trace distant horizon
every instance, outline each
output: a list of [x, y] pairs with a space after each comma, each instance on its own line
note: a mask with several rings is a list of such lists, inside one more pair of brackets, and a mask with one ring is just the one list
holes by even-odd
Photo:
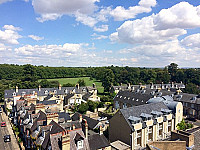
[[[110, 66], [119, 67], [127, 67], [128, 66], [115, 66], [116, 65], [101, 66], [55, 66], [41, 65], [43, 64], [39, 65], [29, 64], [31, 65], [39, 67], [39, 66], [50, 67], [62, 67], [71, 68], [69, 67], [74, 68], [72, 67], [77, 68], [82, 68], [97, 67], [112, 67]], [[169, 65], [169, 64], [163, 67], [151, 67], [137, 66], [129, 66], [128, 67], [138, 68], [158, 68], [163, 69]], [[195, 69], [199, 69], [200, 67], [180, 67], [178, 66], [179, 69], [188, 69], [192, 68]], [[18, 66], [28, 65], [26, 64], [12, 64], [4, 63], [0, 63], [0, 65], [6, 64], [7, 65], [20, 65]]]
[[123, 66], [157, 68], [163, 67], [173, 62], [184, 68], [196, 68], [200, 67], [200, 1], [188, 0], [175, 0], [171, 1], [155, 0], [108, 0], [78, 0], [72, 1], [52, 0], [0, 0], [0, 63], [17, 64], [29, 64], [49, 66], [68, 66], [72, 67], [79, 66], [109, 66], [113, 64], [115, 66]]

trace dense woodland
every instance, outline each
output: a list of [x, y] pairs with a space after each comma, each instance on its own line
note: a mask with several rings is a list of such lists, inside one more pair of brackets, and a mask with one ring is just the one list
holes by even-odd
[[[155, 83], [159, 83], [164, 82], [162, 83], [177, 82], [183, 82], [186, 86], [185, 92], [199, 94], [200, 90], [199, 91], [200, 81], [200, 68], [194, 68], [186, 69], [178, 68], [178, 64], [172, 63], [164, 68], [150, 68], [128, 67], [129, 66], [123, 67], [114, 66], [102, 67], [58, 67], [38, 66], [34, 66], [29, 64], [25, 65], [0, 64], [0, 98], [4, 97], [3, 96], [3, 90], [8, 89], [14, 88], [17, 84], [19, 88], [36, 88], [39, 84], [43, 87], [56, 87], [59, 83], [55, 81], [40, 80], [40, 83], [37, 79], [61, 78], [74, 77], [79, 77], [88, 76], [92, 79], [95, 79], [101, 81], [104, 88], [105, 92], [109, 91], [110, 85], [118, 85], [122, 83], [140, 84], [139, 83], [147, 84], [151, 82]], [[67, 85], [70, 86], [70, 84]]]

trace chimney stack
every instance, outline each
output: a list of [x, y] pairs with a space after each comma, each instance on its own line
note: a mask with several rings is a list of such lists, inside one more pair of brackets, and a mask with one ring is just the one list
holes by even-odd
[[150, 84], [150, 89], [154, 89], [154, 86], [152, 81]]
[[79, 88], [79, 84], [77, 82], [76, 87], [78, 90]]
[[88, 126], [87, 121], [88, 120], [84, 119], [82, 121], [82, 129], [85, 135], [86, 139], [88, 139]]
[[79, 116], [79, 120], [81, 123], [83, 119], [81, 113]]
[[16, 86], [15, 91], [17, 94], [18, 92], [18, 86]]
[[102, 135], [103, 133], [103, 129], [101, 124], [99, 127], [99, 131], [100, 133], [98, 134]]
[[73, 123], [72, 127], [72, 130], [75, 130], [75, 125]]
[[60, 89], [58, 90], [61, 90], [61, 86], [62, 87], [60, 83], [58, 88]]
[[93, 88], [96, 88], [96, 86], [94, 82], [93, 84]]
[[39, 84], [38, 90], [41, 91], [41, 86]]
[[171, 88], [174, 88], [174, 82], [171, 82]]

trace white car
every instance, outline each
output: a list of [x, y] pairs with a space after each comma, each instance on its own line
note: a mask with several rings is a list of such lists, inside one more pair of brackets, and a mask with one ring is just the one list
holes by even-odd
[[100, 117], [99, 116], [98, 121], [102, 121], [107, 120], [107, 117]]

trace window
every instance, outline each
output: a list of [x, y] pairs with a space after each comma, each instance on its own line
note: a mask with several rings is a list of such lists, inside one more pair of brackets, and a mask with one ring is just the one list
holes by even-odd
[[194, 104], [191, 104], [191, 108], [194, 108]]
[[15, 92], [11, 95], [16, 96], [16, 93]]
[[47, 95], [48, 93], [48, 91], [46, 89], [44, 93]]
[[77, 149], [79, 149], [83, 148], [83, 140], [81, 140], [77, 142]]

